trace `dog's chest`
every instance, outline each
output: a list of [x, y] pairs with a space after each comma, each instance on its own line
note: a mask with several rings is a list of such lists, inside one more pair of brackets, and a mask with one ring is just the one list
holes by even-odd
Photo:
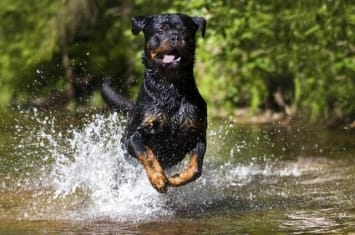
[[146, 114], [143, 122], [145, 127], [146, 134], [166, 134], [175, 136], [175, 137], [188, 135], [195, 131], [198, 127], [198, 113], [195, 107], [191, 105], [183, 105], [174, 112], [168, 112], [162, 109], [158, 109], [153, 113], [148, 113]]

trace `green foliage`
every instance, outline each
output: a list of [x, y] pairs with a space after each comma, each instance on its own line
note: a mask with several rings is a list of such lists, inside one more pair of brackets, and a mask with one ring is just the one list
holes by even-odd
[[76, 0], [35, 1], [31, 4], [23, 0], [5, 0], [0, 2], [0, 105], [6, 105], [11, 101], [16, 102], [27, 102], [41, 96], [47, 96], [49, 100], [53, 91], [65, 92], [69, 80], [66, 73], [67, 69], [63, 63], [63, 56], [68, 56], [70, 68], [90, 75], [92, 86], [98, 91], [103, 78], [108, 77], [112, 78], [115, 86], [121, 90], [123, 94], [129, 93], [129, 86], [135, 89], [140, 80], [142, 72], [141, 63], [141, 51], [142, 37], [134, 38], [130, 31], [130, 15], [151, 14], [156, 10], [160, 13], [160, 8], [171, 4], [167, 1], [155, 2], [149, 5], [153, 8], [147, 8], [142, 1], [122, 1], [114, 2], [110, 1]]
[[2, 0], [0, 3], [0, 67], [0, 104], [7, 103], [14, 94], [16, 87], [28, 82], [29, 68], [33, 68], [38, 63], [49, 60], [53, 52], [56, 48], [57, 36], [55, 21], [53, 17], [58, 7], [58, 2], [46, 0], [40, 1], [35, 1], [30, 4], [27, 4], [20, 0]]
[[[355, 117], [355, 34], [355, 4], [349, 0], [340, 1], [332, 0], [291, 1], [277, 0], [273, 1], [213, 0], [179, 1], [151, 1], [148, 6], [147, 1], [108, 1], [78, 0], [34, 1], [30, 4], [22, 0], [1, 0], [0, 8], [0, 104], [7, 104], [11, 99], [17, 101], [32, 99], [38, 96], [48, 96], [53, 89], [63, 91], [68, 83], [66, 68], [62, 61], [66, 54], [69, 58], [70, 66], [91, 75], [95, 89], [93, 103], [99, 103], [97, 92], [104, 77], [112, 77], [115, 85], [124, 94], [134, 96], [142, 77], [141, 52], [143, 41], [142, 35], [133, 36], [130, 31], [130, 18], [135, 15], [147, 15], [162, 12], [184, 12], [190, 15], [204, 16], [208, 21], [206, 38], [197, 35], [199, 44], [196, 59], [196, 76], [199, 88], [208, 102], [212, 116], [233, 114], [237, 109], [248, 108], [254, 113], [267, 109], [283, 112], [286, 106], [296, 113], [301, 113], [312, 121], [322, 118], [340, 118], [352, 121]], [[281, 95], [282, 101], [275, 99], [275, 94]]]
[[320, 118], [328, 118], [335, 112], [340, 116], [354, 119], [355, 81], [355, 39], [354, 35], [355, 21], [355, 4], [349, 1], [224, 1], [201, 0], [188, 2], [176, 2], [175, 6], [177, 10], [208, 17], [208, 34], [198, 52], [198, 62], [197, 72], [204, 95], [208, 100], [211, 108], [226, 110], [231, 114], [236, 107], [251, 107], [254, 112], [262, 109], [275, 107], [275, 101], [272, 97], [276, 91], [280, 91], [287, 104], [293, 107], [294, 111], [307, 111], [309, 118], [313, 120]]

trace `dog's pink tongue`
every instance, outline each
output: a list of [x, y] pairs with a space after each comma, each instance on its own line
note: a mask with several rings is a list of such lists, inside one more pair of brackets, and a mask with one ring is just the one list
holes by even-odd
[[175, 60], [175, 56], [173, 55], [164, 55], [163, 59], [163, 63], [171, 63]]

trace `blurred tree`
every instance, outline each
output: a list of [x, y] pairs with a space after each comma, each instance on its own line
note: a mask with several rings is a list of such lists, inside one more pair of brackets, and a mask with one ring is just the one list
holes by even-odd
[[141, 66], [140, 54], [142, 41], [141, 37], [134, 39], [130, 32], [130, 18], [134, 15], [152, 14], [171, 5], [168, 1], [154, 1], [147, 7], [145, 1], [119, 1], [105, 0], [101, 1], [89, 0], [73, 0], [37, 1], [30, 4], [23, 0], [5, 0], [0, 2], [0, 60], [1, 64], [0, 71], [0, 104], [5, 105], [11, 100], [16, 103], [46, 104], [46, 107], [55, 107], [62, 106], [72, 99], [84, 103], [90, 99], [93, 91], [99, 89], [102, 79], [106, 77], [112, 78], [114, 86], [127, 96], [130, 88], [135, 88], [136, 78], [141, 77], [141, 69], [136, 70], [136, 66]]
[[16, 87], [23, 86], [27, 83], [30, 69], [42, 61], [49, 61], [53, 53], [57, 48], [57, 43], [58, 33], [56, 29], [56, 12], [59, 7], [59, 2], [53, 1], [36, 1], [30, 4], [17, 0], [4, 0], [0, 2], [0, 83], [0, 104], [6, 104], [14, 94]]
[[323, 119], [354, 121], [355, 117], [355, 56], [355, 39], [354, 35], [355, 21], [355, 3], [349, 0], [341, 1], [285, 1], [281, 0], [271, 1], [228, 1], [199, 0], [186, 2], [178, 1], [174, 2], [175, 10], [197, 15], [202, 15], [208, 18], [207, 39], [199, 50], [197, 72], [203, 92], [208, 100], [213, 113], [233, 114], [237, 110], [244, 107], [251, 107], [252, 114], [267, 109], [275, 111], [282, 111], [287, 114], [299, 114], [312, 120]]

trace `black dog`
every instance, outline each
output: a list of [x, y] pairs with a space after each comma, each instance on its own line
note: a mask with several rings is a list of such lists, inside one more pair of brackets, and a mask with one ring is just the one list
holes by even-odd
[[[206, 21], [201, 17], [192, 17], [182, 14], [164, 14], [151, 16], [141, 16], [132, 18], [132, 32], [136, 35], [143, 30], [145, 38], [145, 44], [143, 56], [143, 62], [145, 66], [144, 81], [135, 104], [118, 95], [105, 83], [102, 90], [104, 98], [119, 109], [130, 112], [130, 117], [124, 142], [130, 155], [137, 158], [143, 165], [152, 186], [160, 192], [166, 192], [168, 186], [180, 186], [196, 179], [201, 175], [203, 160], [206, 148], [207, 107], [196, 86], [193, 73], [195, 49], [195, 34], [199, 28], [202, 32], [203, 37], [205, 33]], [[163, 170], [180, 162], [187, 154], [191, 155], [187, 169], [179, 174], [167, 178]]]

